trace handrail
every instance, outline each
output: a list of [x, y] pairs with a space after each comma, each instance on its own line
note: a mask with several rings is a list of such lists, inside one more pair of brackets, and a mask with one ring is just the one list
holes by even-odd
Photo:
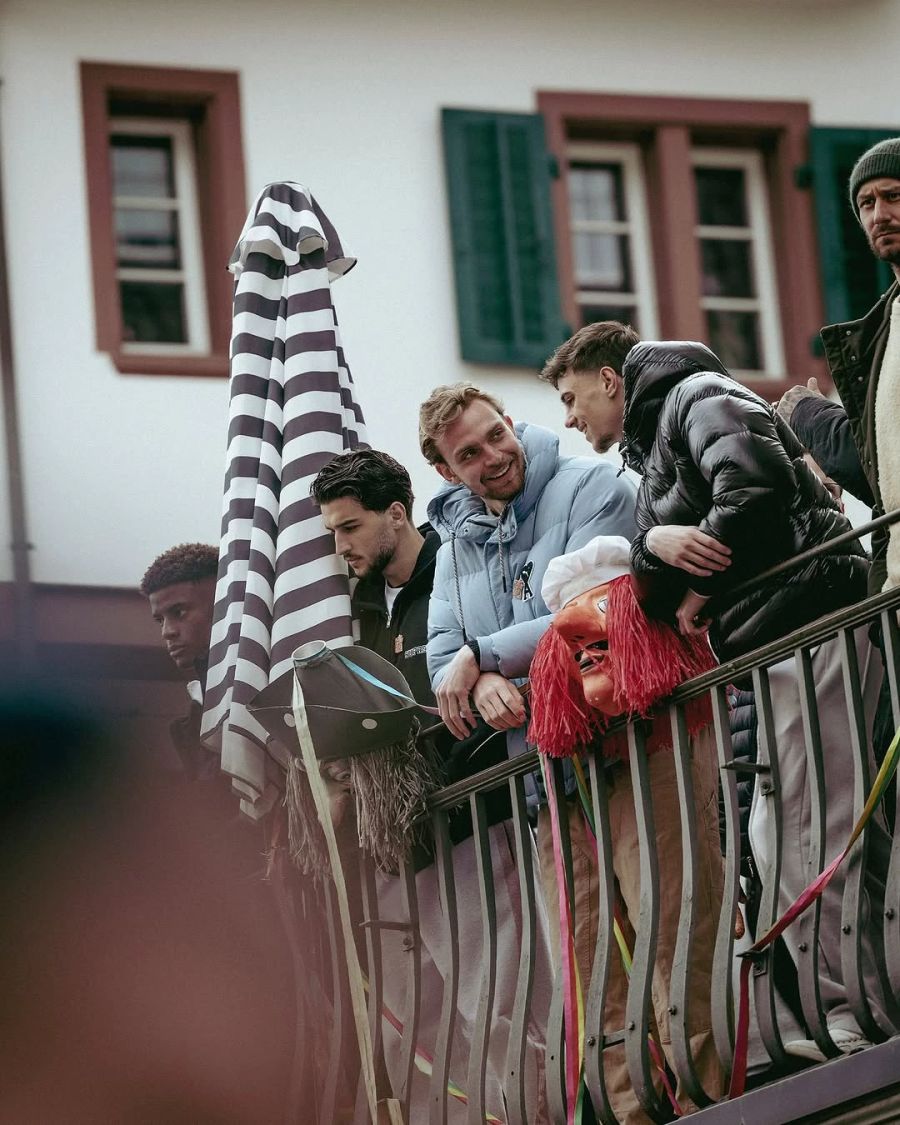
[[775, 565], [729, 590], [723, 595], [731, 599], [741, 596], [772, 578], [829, 553], [836, 548], [852, 542], [876, 530], [900, 521], [900, 508], [841, 534], [801, 553]]

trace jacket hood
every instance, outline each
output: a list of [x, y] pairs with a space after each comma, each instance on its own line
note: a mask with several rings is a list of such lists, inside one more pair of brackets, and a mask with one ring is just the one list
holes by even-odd
[[444, 541], [452, 537], [483, 542], [494, 536], [505, 541], [514, 537], [519, 522], [526, 518], [536, 505], [546, 485], [556, 472], [559, 463], [558, 438], [552, 431], [526, 423], [515, 423], [514, 430], [524, 450], [526, 460], [525, 481], [522, 489], [499, 517], [488, 511], [482, 498], [474, 495], [467, 486], [460, 484], [445, 484], [428, 504], [427, 514], [431, 523]]
[[[424, 537], [424, 541], [417, 558], [412, 574], [403, 588], [404, 592], [416, 592], [420, 586], [429, 592], [432, 584], [436, 555], [441, 542], [440, 537], [430, 525], [424, 524], [417, 528]], [[385, 612], [385, 598], [384, 594], [385, 582], [383, 573], [371, 573], [359, 580], [353, 593], [352, 602], [355, 609], [378, 609]]]
[[628, 354], [622, 370], [625, 404], [623, 423], [624, 438], [620, 448], [623, 458], [632, 469], [641, 472], [643, 461], [653, 444], [661, 404], [667, 395], [678, 383], [695, 374], [709, 372], [730, 377], [728, 371], [714, 353], [702, 343], [689, 341], [679, 342], [646, 342], [635, 345]]

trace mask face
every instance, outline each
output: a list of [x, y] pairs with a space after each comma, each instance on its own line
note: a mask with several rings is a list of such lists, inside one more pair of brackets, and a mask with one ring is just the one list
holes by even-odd
[[617, 716], [622, 708], [616, 705], [614, 685], [610, 673], [610, 656], [608, 648], [607, 607], [608, 582], [583, 593], [568, 603], [554, 618], [554, 628], [576, 655], [580, 652], [580, 659], [585, 697], [592, 708], [608, 716]]

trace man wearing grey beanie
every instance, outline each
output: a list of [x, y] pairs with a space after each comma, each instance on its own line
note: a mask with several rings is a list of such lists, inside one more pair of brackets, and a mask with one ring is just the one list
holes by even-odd
[[[792, 388], [779, 405], [780, 412], [825, 471], [860, 500], [872, 506], [874, 516], [900, 508], [900, 364], [900, 194], [900, 137], [885, 139], [864, 152], [853, 167], [849, 183], [849, 200], [875, 257], [889, 264], [896, 280], [863, 319], [829, 326], [821, 331], [826, 358], [844, 408], [821, 397], [812, 379], [808, 388]], [[900, 524], [872, 535], [873, 560], [869, 583], [870, 594], [900, 585]]]
[[[859, 320], [828, 326], [821, 331], [827, 360], [841, 404], [822, 397], [813, 378], [806, 387], [793, 387], [782, 399], [777, 409], [826, 473], [872, 509], [873, 518], [900, 507], [900, 298], [900, 137], [883, 140], [866, 151], [855, 163], [849, 181], [849, 202], [862, 227], [874, 257], [890, 265], [895, 280], [871, 310]], [[900, 523], [872, 534], [872, 564], [869, 575], [869, 595], [900, 586]], [[881, 762], [895, 731], [888, 679], [885, 675], [871, 732], [876, 760]], [[869, 854], [870, 871], [886, 875], [889, 856], [878, 846]], [[808, 1057], [816, 1057], [816, 1044], [811, 1040], [793, 1044], [795, 1049], [806, 1045]], [[890, 821], [895, 819], [894, 802], [888, 802]]]

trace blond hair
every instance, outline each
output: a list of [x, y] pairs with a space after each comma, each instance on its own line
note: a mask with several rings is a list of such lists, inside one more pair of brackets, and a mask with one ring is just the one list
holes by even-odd
[[468, 381], [436, 387], [425, 402], [420, 406], [419, 419], [419, 440], [422, 453], [431, 464], [442, 463], [444, 459], [437, 446], [437, 440], [473, 401], [480, 400], [489, 404], [500, 416], [504, 416], [504, 407], [499, 399]]

